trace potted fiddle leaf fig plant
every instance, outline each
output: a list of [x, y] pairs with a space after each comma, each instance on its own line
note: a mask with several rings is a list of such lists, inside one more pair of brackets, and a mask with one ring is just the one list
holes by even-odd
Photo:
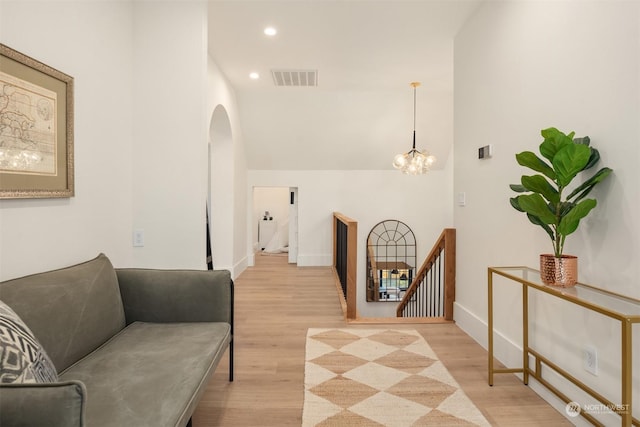
[[541, 278], [545, 284], [566, 287], [575, 285], [577, 281], [577, 260], [575, 256], [563, 254], [565, 239], [578, 228], [581, 219], [585, 218], [597, 204], [595, 199], [586, 197], [597, 184], [601, 182], [611, 174], [612, 169], [603, 167], [574, 188], [569, 188], [578, 175], [596, 165], [600, 159], [599, 151], [591, 146], [589, 137], [574, 138], [575, 132], [566, 134], [553, 127], [541, 131], [543, 141], [538, 148], [542, 158], [529, 150], [516, 154], [517, 163], [538, 173], [531, 175], [522, 175], [520, 184], [513, 184], [509, 187], [516, 192], [521, 194], [510, 199], [511, 205], [517, 210], [526, 214], [530, 222], [543, 228], [552, 241], [554, 254], [540, 254], [540, 266]]

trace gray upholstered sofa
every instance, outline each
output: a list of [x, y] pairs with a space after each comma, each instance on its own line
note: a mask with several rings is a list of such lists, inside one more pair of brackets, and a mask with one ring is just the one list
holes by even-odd
[[[45, 361], [54, 364], [53, 381], [43, 382], [42, 368], [21, 377], [5, 371], [0, 381], [12, 383], [0, 385], [0, 426], [77, 426], [150, 427], [191, 425], [190, 419], [209, 380], [225, 351], [229, 349], [229, 381], [233, 380], [233, 284], [228, 271], [114, 269], [106, 255], [100, 254], [97, 258], [71, 267], [24, 277], [0, 283], [0, 301], [20, 319], [4, 316], [5, 325], [0, 324], [0, 341], [15, 338], [9, 330], [22, 320], [35, 337], [34, 346], [40, 343]], [[6, 365], [11, 365], [11, 347], [0, 347], [4, 352]]]

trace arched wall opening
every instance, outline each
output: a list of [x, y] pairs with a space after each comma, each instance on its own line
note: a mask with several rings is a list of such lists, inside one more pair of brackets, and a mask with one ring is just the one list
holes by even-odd
[[233, 231], [235, 227], [233, 219], [233, 198], [234, 156], [232, 132], [230, 119], [224, 106], [219, 105], [214, 109], [211, 119], [209, 129], [208, 194], [207, 204], [209, 211], [209, 223], [211, 238], [211, 250], [214, 269], [233, 269], [234, 238]]

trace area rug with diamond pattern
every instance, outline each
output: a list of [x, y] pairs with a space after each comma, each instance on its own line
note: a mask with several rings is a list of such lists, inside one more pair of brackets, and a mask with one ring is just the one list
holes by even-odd
[[305, 389], [302, 427], [321, 426], [386, 426], [393, 427], [438, 425], [443, 426], [486, 426], [490, 425], [479, 410], [464, 393], [421, 335], [416, 330], [394, 329], [326, 329], [313, 328], [307, 332], [304, 385]]

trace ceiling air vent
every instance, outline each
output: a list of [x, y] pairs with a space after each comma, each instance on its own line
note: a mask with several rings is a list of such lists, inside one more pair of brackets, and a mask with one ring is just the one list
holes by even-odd
[[279, 87], [284, 86], [300, 87], [307, 86], [317, 86], [317, 70], [271, 70], [274, 82], [275, 85]]

